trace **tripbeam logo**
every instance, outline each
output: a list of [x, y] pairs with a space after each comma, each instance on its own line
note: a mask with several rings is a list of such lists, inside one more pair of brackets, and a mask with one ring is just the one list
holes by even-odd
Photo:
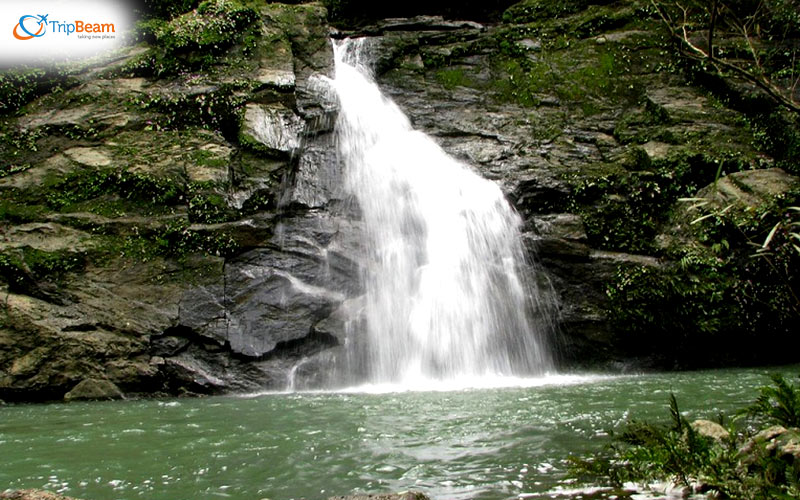
[[[29, 40], [43, 36], [46, 34], [47, 26], [47, 19], [48, 15], [23, 15], [13, 29], [13, 34], [16, 39], [21, 40]], [[36, 25], [38, 22], [38, 27], [31, 30], [30, 28]], [[25, 34], [19, 34], [20, 30]]]
[[[73, 33], [79, 33], [78, 38], [87, 38], [82, 34], [94, 34], [93, 38], [108, 38], [114, 36], [106, 34], [116, 32], [116, 28], [114, 23], [93, 23], [77, 20], [73, 22], [48, 21], [48, 15], [23, 15], [13, 29], [13, 34], [16, 39], [25, 41], [44, 36], [47, 32], [48, 23], [50, 26], [50, 32], [54, 34], [64, 34], [68, 36]], [[102, 33], [102, 37], [98, 35]]]
[[95, 57], [104, 57], [134, 41], [131, 29], [135, 21], [135, 13], [139, 0], [0, 0], [0, 70], [20, 65], [44, 67], [62, 62], [76, 62]]

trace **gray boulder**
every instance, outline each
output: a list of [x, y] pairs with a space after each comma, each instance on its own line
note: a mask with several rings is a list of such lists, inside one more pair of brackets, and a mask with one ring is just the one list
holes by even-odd
[[91, 378], [87, 378], [78, 383], [73, 389], [64, 395], [64, 401], [93, 400], [101, 400], [122, 399], [123, 395], [119, 388], [112, 382], [107, 380]]
[[43, 490], [29, 489], [24, 490], [19, 490], [0, 492], [0, 499], [5, 500], [79, 500], [79, 499], [58, 494]]
[[337, 496], [331, 497], [327, 500], [430, 500], [428, 496], [423, 493], [414, 491], [407, 491], [407, 492], [376, 494], [360, 494], [344, 496]]

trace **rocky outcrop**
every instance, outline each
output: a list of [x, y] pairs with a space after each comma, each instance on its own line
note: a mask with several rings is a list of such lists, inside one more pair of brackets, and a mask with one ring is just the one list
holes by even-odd
[[800, 472], [800, 429], [794, 428], [786, 428], [778, 424], [761, 431], [746, 442], [739, 451], [738, 456], [740, 467], [746, 471], [760, 471], [774, 483], [778, 484], [782, 481], [791, 481], [792, 477], [796, 478]]
[[[75, 85], [62, 94], [46, 95], [30, 103], [19, 117], [3, 116], [5, 156], [25, 166], [0, 179], [3, 196], [0, 265], [3, 270], [0, 330], [0, 394], [7, 399], [106, 399], [132, 393], [207, 393], [285, 388], [289, 369], [298, 358], [339, 343], [341, 334], [328, 319], [346, 297], [358, 293], [355, 226], [338, 207], [338, 168], [330, 134], [335, 106], [314, 81], [331, 70], [332, 59], [325, 8], [318, 4], [269, 4], [256, 11], [222, 0], [207, 9], [174, 18], [150, 42], [133, 47], [104, 65], [87, 67], [75, 73]], [[201, 32], [226, 19], [242, 29], [207, 47]]]
[[37, 490], [30, 489], [26, 490], [21, 490], [0, 492], [0, 499], [9, 500], [80, 500], [75, 498], [65, 496], [42, 490]]
[[691, 426], [697, 434], [707, 437], [719, 442], [724, 442], [730, 438], [730, 432], [721, 425], [719, 423], [707, 420], [700, 419], [692, 422]]
[[91, 400], [100, 400], [121, 399], [123, 396], [119, 388], [113, 383], [107, 380], [100, 380], [91, 378], [87, 378], [78, 383], [75, 387], [64, 395], [64, 401]]
[[[613, 298], [630, 298], [630, 272], [670, 284], [679, 256], [670, 249], [694, 241], [703, 253], [711, 247], [691, 229], [679, 197], [712, 197], [716, 207], [762, 205], [790, 193], [796, 179], [755, 146], [749, 118], [689, 81], [666, 46], [656, 18], [637, 2], [580, 2], [563, 9], [550, 2], [522, 2], [487, 23], [487, 12], [508, 6], [496, 1], [471, 20], [426, 16], [385, 19], [357, 29], [332, 29], [322, 3], [248, 5], [217, 0], [202, 9], [142, 26], [141, 42], [107, 60], [72, 70], [56, 91], [46, 84], [20, 90], [19, 112], [0, 115], [2, 167], [0, 179], [0, 398], [7, 400], [61, 399], [85, 383], [102, 384], [89, 394], [164, 394], [194, 394], [286, 388], [292, 368], [307, 381], [317, 380], [327, 358], [307, 359], [343, 342], [344, 319], [360, 306], [358, 209], [344, 196], [332, 132], [337, 106], [319, 77], [332, 71], [330, 36], [369, 35], [379, 82], [409, 116], [414, 126], [433, 136], [444, 149], [499, 185], [522, 217], [526, 248], [542, 270], [532, 277], [560, 298], [558, 348], [563, 364], [621, 369], [646, 366], [681, 366], [664, 361], [687, 350], [653, 356], [672, 340], [661, 330], [641, 336], [615, 317]], [[677, 305], [719, 295], [693, 289]], [[444, 3], [439, 13], [458, 9]]]
[[[530, 13], [547, 8], [548, 2], [522, 3], [506, 12], [503, 25], [439, 25], [440, 19], [420, 19], [376, 24], [363, 30], [374, 37], [379, 81], [410, 117], [413, 125], [433, 136], [451, 154], [472, 166], [484, 176], [498, 182], [525, 221], [526, 239], [533, 258], [540, 261], [560, 301], [561, 357], [569, 365], [603, 366], [614, 369], [662, 364], [643, 349], [635, 350], [619, 325], [610, 320], [608, 291], [619, 278], [620, 268], [660, 267], [671, 259], [659, 244], [658, 229], [669, 227], [668, 214], [676, 200], [713, 181], [718, 168], [747, 169], [769, 165], [769, 160], [753, 148], [751, 135], [735, 124], [745, 118], [737, 112], [717, 105], [705, 90], [691, 87], [679, 71], [659, 71], [656, 61], [665, 57], [658, 27], [639, 17], [636, 2], [558, 10], [559, 20]], [[770, 170], [758, 170], [755, 176], [771, 177]], [[790, 183], [784, 183], [773, 195], [786, 192]], [[744, 178], [748, 172], [741, 172], [730, 179]], [[675, 187], [687, 183], [684, 193]]]

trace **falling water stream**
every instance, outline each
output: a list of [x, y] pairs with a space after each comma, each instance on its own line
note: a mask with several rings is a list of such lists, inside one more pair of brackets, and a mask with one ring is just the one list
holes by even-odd
[[365, 227], [364, 306], [350, 324], [347, 353], [351, 373], [362, 373], [370, 383], [424, 386], [430, 383], [498, 377], [540, 375], [551, 367], [542, 337], [547, 322], [532, 319], [541, 316], [542, 297], [526, 276], [529, 272], [520, 238], [521, 221], [496, 184], [479, 176], [471, 168], [446, 154], [432, 138], [414, 129], [397, 105], [381, 93], [370, 73], [366, 56], [366, 39], [348, 39], [335, 43], [335, 79], [331, 82], [341, 104], [336, 129], [339, 151], [345, 174], [345, 190], [357, 200]]

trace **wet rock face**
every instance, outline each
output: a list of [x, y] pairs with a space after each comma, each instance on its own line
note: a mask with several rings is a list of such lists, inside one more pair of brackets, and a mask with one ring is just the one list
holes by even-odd
[[[332, 58], [325, 8], [318, 4], [268, 4], [257, 11], [219, 1], [217, 16], [230, 16], [240, 34], [207, 48], [198, 33], [181, 34], [182, 20], [176, 17], [162, 36], [196, 40], [177, 53], [161, 40], [139, 46], [104, 66], [86, 68], [63, 95], [43, 95], [18, 116], [0, 117], [10, 140], [1, 143], [2, 152], [26, 165], [0, 177], [3, 205], [0, 217], [0, 286], [3, 296], [0, 324], [0, 392], [5, 400], [99, 399], [133, 393], [212, 393], [286, 387], [287, 372], [298, 359], [341, 342], [341, 322], [328, 319], [346, 297], [358, 294], [355, 223], [341, 216], [338, 166], [331, 134], [336, 105], [314, 79], [331, 72]], [[204, 68], [196, 67], [200, 52], [207, 55]]]
[[[672, 231], [668, 215], [680, 196], [690, 196], [714, 181], [716, 174], [769, 166], [771, 160], [754, 149], [751, 135], [740, 127], [744, 116], [715, 102], [705, 90], [690, 85], [680, 71], [661, 71], [657, 61], [670, 59], [656, 25], [638, 15], [632, 1], [607, 7], [604, 2], [586, 2], [565, 7], [547, 2], [520, 2], [505, 13], [502, 24], [448, 23], [432, 18], [381, 21], [362, 29], [372, 37], [379, 83], [409, 116], [415, 127], [433, 136], [446, 151], [499, 184], [524, 220], [525, 239], [532, 259], [540, 261], [547, 275], [537, 279], [551, 284], [560, 302], [560, 355], [565, 364], [621, 369], [664, 363], [642, 349], [634, 353], [631, 340], [609, 320], [609, 287], [617, 281], [620, 268], [659, 269], [671, 263], [662, 244]], [[719, 196], [744, 197], [729, 186], [752, 183], [751, 192], [769, 192], [769, 197], [743, 201], [753, 207], [790, 190], [797, 178], [759, 169], [755, 175], [736, 174], [721, 182]]]
[[244, 120], [240, 135], [240, 142], [249, 144], [258, 149], [264, 148], [265, 152], [290, 157], [299, 151], [301, 139], [305, 130], [305, 122], [290, 110], [280, 106], [271, 107], [255, 104], [248, 104], [245, 109]]
[[[241, 255], [227, 264], [225, 280], [227, 292], [225, 297], [228, 321], [226, 339], [233, 351], [251, 357], [261, 357], [274, 350], [278, 345], [302, 339], [315, 329], [316, 325], [328, 317], [345, 298], [358, 292], [358, 267], [352, 256], [338, 256], [333, 249], [341, 243], [335, 218], [311, 212], [303, 217], [284, 220], [276, 227], [275, 248], [256, 249]], [[331, 340], [335, 343], [343, 332], [336, 332]]]

